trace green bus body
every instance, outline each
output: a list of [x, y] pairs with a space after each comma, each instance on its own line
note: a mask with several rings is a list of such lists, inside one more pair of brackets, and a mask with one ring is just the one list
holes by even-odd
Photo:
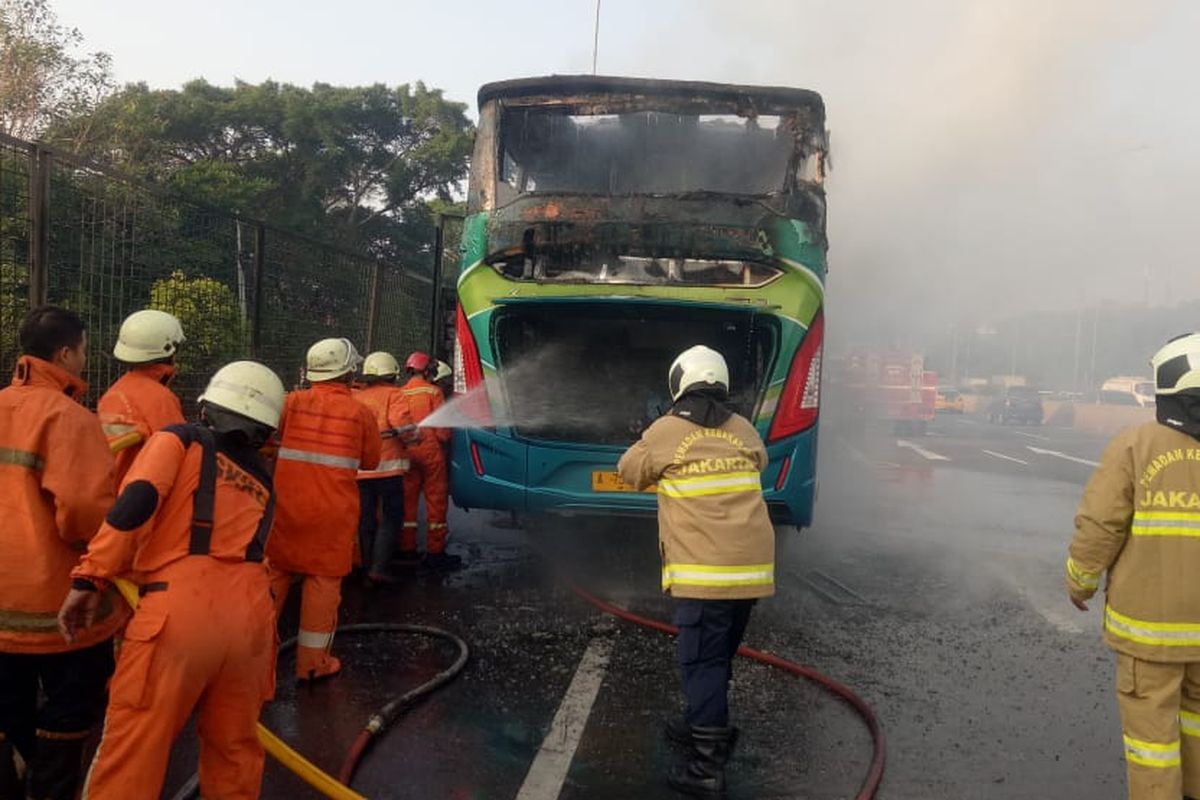
[[[821, 97], [802, 90], [643, 80], [569, 76], [489, 84], [480, 91], [480, 121], [461, 251], [455, 372], [464, 410], [479, 423], [456, 429], [451, 468], [451, 490], [459, 506], [533, 512], [653, 512], [656, 497], [604, 483], [620, 454], [664, 405], [667, 368], [682, 345], [705, 343], [722, 350], [730, 364], [734, 402], [767, 442], [771, 462], [763, 474], [764, 494], [777, 519], [801, 526], [810, 523], [814, 495], [826, 246], [823, 184], [826, 143]], [[762, 157], [738, 159], [747, 150]]]

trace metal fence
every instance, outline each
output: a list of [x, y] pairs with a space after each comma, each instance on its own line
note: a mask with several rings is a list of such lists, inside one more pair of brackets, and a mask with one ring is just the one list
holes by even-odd
[[119, 376], [120, 367], [110, 353], [123, 317], [145, 307], [171, 312], [181, 319], [188, 340], [179, 354], [176, 387], [190, 407], [213, 371], [228, 360], [252, 357], [273, 367], [289, 387], [297, 382], [307, 346], [321, 337], [345, 336], [363, 352], [386, 349], [401, 358], [411, 350], [429, 348], [433, 335], [433, 276], [390, 264], [242, 216], [184, 201], [107, 169], [22, 141], [0, 136], [0, 369], [10, 369], [18, 355], [17, 329], [30, 304], [55, 303], [80, 311], [90, 327], [88, 378], [92, 401]]

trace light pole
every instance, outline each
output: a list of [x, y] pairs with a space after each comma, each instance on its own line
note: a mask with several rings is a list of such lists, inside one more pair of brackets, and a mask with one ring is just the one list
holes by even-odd
[[598, 46], [598, 41], [600, 17], [601, 0], [596, 0], [595, 11], [594, 30], [593, 53], [592, 73], [594, 76], [597, 72]]
[[1077, 396], [1079, 392], [1079, 357], [1082, 346], [1082, 337], [1084, 337], [1084, 307], [1075, 308], [1075, 368], [1070, 379], [1070, 391], [1075, 392]]
[[1100, 310], [1099, 305], [1094, 309], [1091, 350], [1090, 366], [1088, 376], [1089, 380], [1088, 383], [1089, 387], [1093, 387], [1097, 385], [1096, 376], [1096, 360], [1099, 316]]

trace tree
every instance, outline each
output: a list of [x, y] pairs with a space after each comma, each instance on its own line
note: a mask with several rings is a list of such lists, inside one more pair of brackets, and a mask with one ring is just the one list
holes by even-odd
[[[114, 88], [110, 57], [102, 51], [82, 56], [75, 53], [82, 42], [82, 36], [78, 30], [61, 26], [46, 0], [0, 0], [0, 132], [26, 140], [37, 139], [49, 126], [66, 119], [86, 120], [87, 116]], [[85, 133], [86, 125], [78, 131]]]
[[89, 113], [55, 127], [52, 137], [93, 157], [118, 164], [143, 177], [170, 185], [187, 197], [222, 206], [398, 263], [427, 266], [432, 260], [432, 201], [449, 202], [465, 176], [474, 133], [463, 104], [446, 101], [441, 92], [423, 85], [339, 87], [316, 83], [311, 89], [271, 82], [218, 87], [201, 80], [189, 83], [179, 90], [152, 90], [143, 84], [127, 86]]
[[155, 281], [151, 288], [149, 307], [170, 313], [179, 318], [187, 339], [175, 360], [180, 383], [204, 380], [218, 367], [227, 361], [245, 357], [249, 350], [249, 332], [247, 323], [234, 292], [218, 280], [203, 276], [189, 278], [183, 271], [175, 271], [169, 277]]

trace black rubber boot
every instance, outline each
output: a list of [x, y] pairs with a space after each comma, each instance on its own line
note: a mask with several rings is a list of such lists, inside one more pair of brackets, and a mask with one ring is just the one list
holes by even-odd
[[78, 786], [82, 764], [82, 755], [85, 742], [83, 738], [64, 740], [39, 737], [35, 756], [28, 768], [29, 797], [33, 800], [73, 800]]
[[663, 723], [663, 731], [666, 738], [672, 743], [683, 746], [691, 746], [691, 727], [682, 716], [669, 718]]
[[691, 727], [691, 753], [688, 761], [672, 770], [667, 781], [676, 790], [696, 797], [717, 799], [724, 797], [725, 789], [724, 767], [730, 755], [734, 729], [730, 727]]
[[25, 796], [23, 784], [18, 775], [14, 755], [14, 749], [10, 743], [0, 741], [0, 800], [24, 800]]
[[[663, 724], [663, 731], [666, 738], [674, 744], [686, 747], [690, 747], [692, 743], [692, 729], [683, 716], [678, 716], [666, 720]], [[732, 732], [729, 743], [730, 756], [736, 747], [739, 734], [739, 729], [735, 726], [729, 726]]]

